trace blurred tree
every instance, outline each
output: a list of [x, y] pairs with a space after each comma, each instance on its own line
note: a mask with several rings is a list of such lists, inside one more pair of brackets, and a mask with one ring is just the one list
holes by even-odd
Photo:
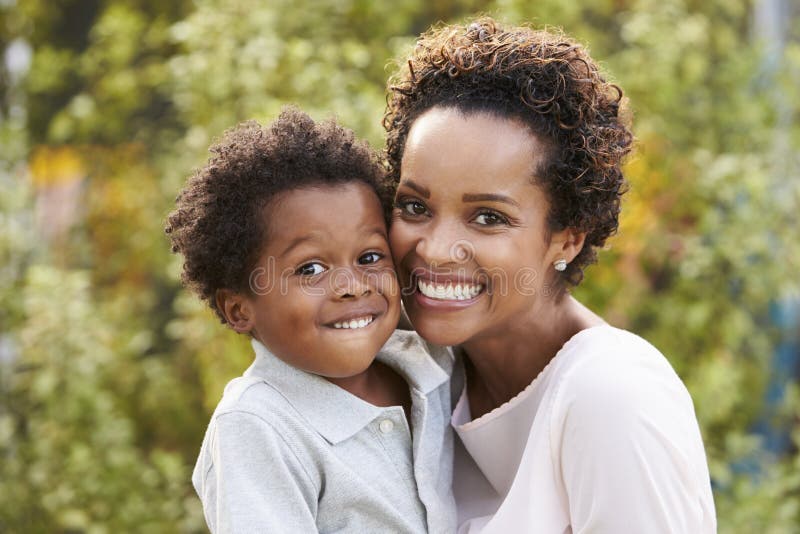
[[28, 127], [33, 143], [114, 143], [142, 141], [155, 145], [176, 126], [170, 95], [162, 92], [168, 73], [165, 61], [175, 50], [169, 36], [169, 26], [184, 16], [190, 8], [189, 1], [161, 2], [149, 0], [26, 0], [16, 8], [24, 21], [22, 33], [36, 51], [33, 65], [25, 84], [29, 105]]
[[[156, 2], [30, 2], [17, 6], [2, 5], [5, 57], [10, 43], [23, 42], [35, 50], [29, 73], [20, 83], [7, 76], [1, 89], [9, 108], [25, 110], [0, 123], [4, 149], [2, 155], [2, 259], [0, 334], [0, 494], [0, 532], [203, 531], [203, 518], [187, 480], [205, 423], [194, 361], [184, 361], [164, 332], [177, 287], [165, 272], [170, 257], [160, 230], [169, 199], [162, 190], [156, 164], [159, 143], [181, 129], [169, 115], [169, 99], [160, 91], [169, 54], [167, 29], [181, 15], [173, 3], [165, 7]], [[23, 166], [28, 145], [32, 147], [28, 171]]]
[[[23, 291], [19, 294], [27, 320], [16, 333], [19, 352], [15, 354], [15, 373], [4, 385], [7, 408], [2, 415], [0, 484], [4, 497], [0, 512], [0, 524], [5, 532], [152, 532], [201, 531], [203, 522], [197, 503], [187, 500], [186, 482], [191, 472], [182, 457], [137, 436], [136, 413], [125, 413], [125, 400], [136, 392], [142, 374], [160, 387], [171, 387], [163, 366], [152, 360], [141, 361], [138, 357], [146, 332], [120, 331], [127, 317], [118, 317], [112, 303], [96, 304], [90, 294], [89, 273], [73, 270], [68, 272], [47, 266], [29, 267]], [[173, 406], [165, 405], [164, 416], [177, 423]]]

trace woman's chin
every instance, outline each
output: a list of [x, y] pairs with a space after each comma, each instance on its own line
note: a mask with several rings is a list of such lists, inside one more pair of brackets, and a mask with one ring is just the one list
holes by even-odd
[[443, 346], [450, 346], [459, 345], [463, 343], [471, 337], [471, 333], [465, 331], [464, 324], [449, 320], [444, 320], [431, 317], [427, 314], [416, 316], [418, 314], [409, 314], [409, 317], [416, 331], [422, 338], [431, 343]]

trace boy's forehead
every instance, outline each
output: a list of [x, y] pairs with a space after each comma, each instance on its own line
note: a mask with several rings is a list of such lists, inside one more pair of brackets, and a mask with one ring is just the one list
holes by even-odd
[[[279, 248], [284, 249], [304, 243], [339, 244], [366, 239], [375, 234], [386, 237], [386, 224], [382, 207], [377, 195], [371, 187], [360, 182], [354, 182], [333, 186], [311, 187], [291, 190], [284, 193], [263, 209], [268, 235], [267, 244], [271, 249]], [[273, 249], [272, 253], [282, 253]]]

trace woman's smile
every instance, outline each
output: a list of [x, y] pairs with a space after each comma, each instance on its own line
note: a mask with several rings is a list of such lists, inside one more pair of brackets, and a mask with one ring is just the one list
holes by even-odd
[[437, 300], [452, 301], [470, 301], [475, 299], [483, 290], [483, 285], [479, 284], [465, 283], [449, 283], [441, 284], [429, 280], [417, 279], [415, 284], [418, 291], [425, 297]]
[[409, 283], [405, 291], [408, 295], [413, 293], [416, 300], [423, 306], [433, 306], [443, 310], [447, 309], [451, 304], [453, 309], [459, 309], [474, 304], [484, 292], [486, 287], [485, 283], [462, 272], [454, 272], [437, 273], [425, 268], [416, 268], [411, 271]]

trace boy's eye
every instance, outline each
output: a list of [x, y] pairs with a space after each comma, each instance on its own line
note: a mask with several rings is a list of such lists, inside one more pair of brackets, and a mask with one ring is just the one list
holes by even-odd
[[479, 214], [474, 220], [477, 224], [486, 226], [490, 226], [502, 224], [506, 224], [508, 222], [506, 218], [495, 212], [490, 211], [486, 211]]
[[299, 275], [306, 276], [312, 276], [320, 274], [326, 270], [320, 263], [314, 262], [309, 262], [309, 263], [302, 265], [296, 269], [295, 273]]
[[410, 215], [416, 216], [423, 215], [428, 211], [425, 205], [418, 201], [414, 200], [408, 200], [404, 201], [399, 201], [396, 206], [401, 209], [405, 214]]
[[367, 265], [376, 263], [380, 261], [384, 256], [384, 255], [377, 252], [370, 252], [366, 253], [359, 257], [358, 263], [362, 265]]

